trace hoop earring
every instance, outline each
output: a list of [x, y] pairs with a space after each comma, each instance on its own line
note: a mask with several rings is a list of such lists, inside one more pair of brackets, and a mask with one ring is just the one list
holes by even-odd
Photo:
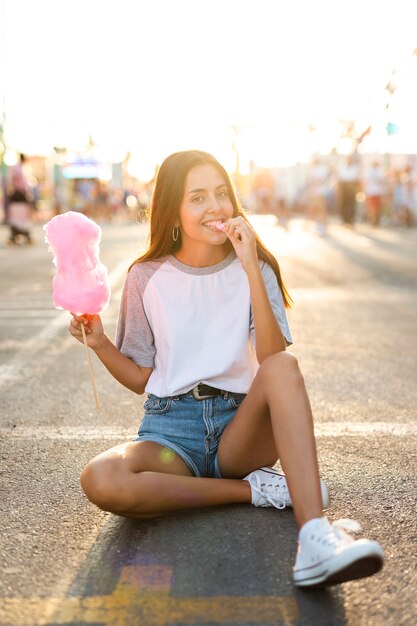
[[172, 238], [175, 243], [178, 239], [179, 235], [179, 226], [174, 226], [172, 232]]

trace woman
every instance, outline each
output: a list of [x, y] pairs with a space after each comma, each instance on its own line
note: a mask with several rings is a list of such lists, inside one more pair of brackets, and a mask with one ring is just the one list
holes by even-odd
[[[99, 316], [73, 316], [69, 332], [82, 342], [81, 323], [85, 326], [88, 343], [113, 376], [123, 385], [139, 394], [148, 392], [144, 417], [136, 440], [110, 449], [92, 460], [82, 472], [81, 484], [89, 499], [100, 508], [123, 516], [144, 519], [174, 511], [232, 503], [251, 503], [256, 506], [293, 507], [300, 532], [294, 575], [295, 584], [303, 586], [340, 582], [373, 574], [382, 567], [383, 552], [378, 543], [366, 540], [355, 541], [335, 524], [331, 525], [321, 514], [328, 503], [327, 488], [320, 482], [310, 405], [296, 358], [284, 350], [292, 342], [284, 307], [291, 301], [282, 281], [277, 260], [264, 248], [239, 206], [228, 174], [213, 156], [199, 151], [175, 152], [163, 162], [158, 174], [151, 205], [149, 250], [132, 264], [124, 287], [115, 346], [105, 334]], [[286, 476], [271, 468], [279, 458]]]

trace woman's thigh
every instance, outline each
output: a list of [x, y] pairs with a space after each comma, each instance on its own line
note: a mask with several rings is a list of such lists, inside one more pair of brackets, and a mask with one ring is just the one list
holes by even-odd
[[116, 475], [120, 473], [136, 473], [147, 471], [185, 475], [192, 475], [191, 471], [183, 460], [176, 454], [172, 451], [157, 443], [150, 441], [133, 441], [115, 446], [101, 453], [92, 459], [88, 464], [86, 469], [93, 468], [98, 471], [102, 471], [110, 474], [110, 481], [113, 471]]
[[192, 476], [192, 472], [185, 463], [178, 456], [157, 443], [146, 441], [138, 442], [134, 441], [116, 446], [98, 455], [89, 462], [81, 474], [81, 485], [89, 500], [104, 510], [124, 515], [127, 512], [139, 507], [143, 500], [148, 501], [153, 496], [144, 487], [150, 472], [157, 473], [162, 481], [163, 475], [172, 474], [184, 476]]
[[278, 455], [272, 429], [268, 404], [267, 404], [261, 377], [257, 376], [254, 381], [246, 397], [237, 410], [236, 414], [224, 431], [221, 437], [218, 450], [218, 462], [221, 473], [224, 478], [241, 478], [259, 467], [273, 465], [278, 459]]

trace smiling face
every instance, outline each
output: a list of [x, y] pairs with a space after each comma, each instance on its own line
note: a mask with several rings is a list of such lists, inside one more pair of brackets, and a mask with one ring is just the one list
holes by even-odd
[[215, 222], [223, 222], [233, 216], [233, 205], [231, 201], [225, 179], [215, 166], [208, 164], [196, 166], [189, 171], [186, 178], [183, 198], [179, 212], [179, 223], [182, 241], [181, 250], [183, 252], [208, 250], [210, 246], [224, 246], [224, 253], [228, 253], [227, 236], [215, 226]]

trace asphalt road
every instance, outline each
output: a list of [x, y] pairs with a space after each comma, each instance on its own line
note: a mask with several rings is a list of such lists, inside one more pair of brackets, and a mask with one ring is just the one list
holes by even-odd
[[[35, 246], [7, 248], [5, 227], [0, 227], [0, 468], [1, 472], [0, 529], [0, 625], [5, 626], [170, 626], [195, 625], [412, 626], [417, 622], [415, 557], [417, 465], [416, 461], [417, 345], [417, 231], [359, 226], [352, 231], [333, 223], [325, 237], [319, 237], [309, 225], [295, 219], [284, 228], [268, 216], [253, 219], [261, 235], [277, 255], [296, 306], [288, 313], [295, 341], [292, 351], [298, 356], [306, 380], [315, 417], [321, 472], [331, 494], [330, 519], [351, 517], [362, 522], [365, 536], [379, 540], [385, 549], [386, 563], [382, 572], [372, 578], [314, 592], [296, 591], [290, 580], [295, 553], [296, 530], [292, 510], [256, 509], [250, 506], [219, 507], [147, 522], [120, 519], [91, 507], [79, 488], [78, 476], [86, 461], [100, 451], [135, 435], [144, 401], [114, 382], [93, 354], [93, 364], [101, 409], [95, 409], [84, 348], [67, 334], [68, 313], [54, 310], [51, 297], [52, 261], [38, 224]], [[114, 335], [121, 284], [128, 264], [144, 246], [147, 228], [134, 224], [104, 225], [101, 257], [110, 270], [113, 298], [103, 317], [109, 335]]]

